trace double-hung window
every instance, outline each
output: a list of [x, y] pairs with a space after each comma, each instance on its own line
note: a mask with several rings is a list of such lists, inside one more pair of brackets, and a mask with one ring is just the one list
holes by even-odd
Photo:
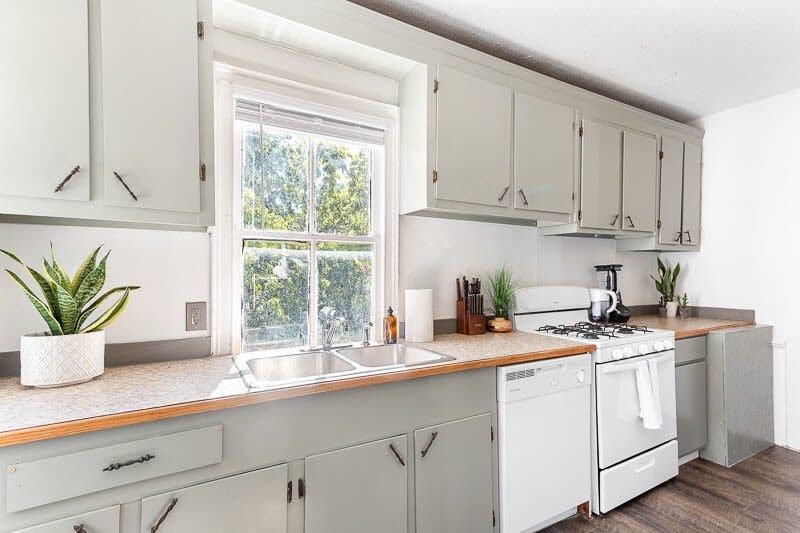
[[383, 188], [385, 160], [383, 129], [348, 119], [292, 109], [271, 102], [237, 97], [234, 101], [234, 246], [240, 245], [241, 314], [240, 319], [241, 351], [320, 344], [322, 332], [320, 310], [326, 307], [334, 308], [347, 322], [349, 328], [336, 336], [336, 341], [355, 341], [361, 338], [363, 324], [374, 320], [383, 290], [384, 233]]

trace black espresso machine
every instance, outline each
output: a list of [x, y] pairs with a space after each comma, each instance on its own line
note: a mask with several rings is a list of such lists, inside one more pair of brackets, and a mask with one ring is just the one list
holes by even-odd
[[616, 293], [618, 302], [615, 310], [608, 314], [608, 321], [612, 323], [626, 323], [630, 318], [631, 312], [623, 303], [618, 284], [618, 272], [622, 270], [623, 265], [619, 264], [611, 264], [607, 265], [597, 265], [594, 267], [596, 271], [598, 279], [598, 288], [609, 290]]

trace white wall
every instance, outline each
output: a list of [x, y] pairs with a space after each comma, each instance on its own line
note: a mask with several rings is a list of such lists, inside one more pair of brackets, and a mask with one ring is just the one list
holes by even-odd
[[400, 217], [398, 315], [404, 320], [403, 308], [404, 288], [434, 288], [434, 319], [455, 318], [456, 276], [480, 277], [486, 282], [488, 273], [505, 264], [511, 268], [519, 285], [561, 284], [595, 286], [596, 280], [593, 266], [597, 264], [620, 263], [624, 265], [620, 280], [624, 302], [629, 305], [657, 303], [657, 296], [648, 275], [655, 270], [655, 255], [648, 253], [616, 253], [614, 240], [567, 237], [540, 237], [537, 228], [407, 216]]
[[673, 254], [670, 260], [679, 260], [686, 267], [683, 286], [696, 305], [755, 309], [758, 322], [774, 325], [775, 353], [776, 441], [800, 449], [800, 334], [796, 326], [799, 318], [800, 276], [797, 272], [800, 249], [794, 242], [800, 184], [800, 137], [796, 131], [800, 120], [800, 89], [699, 119], [697, 125], [706, 130], [703, 149], [702, 250], [694, 254]]
[[[132, 296], [124, 315], [107, 330], [107, 340], [111, 343], [170, 339], [208, 335], [208, 332], [185, 332], [184, 309], [185, 302], [209, 300], [210, 260], [210, 236], [205, 233], [176, 232], [149, 230], [85, 228], [59, 226], [0, 224], [0, 247], [13, 252], [34, 268], [41, 269], [41, 258], [49, 255], [50, 241], [54, 244], [58, 263], [71, 274], [91, 250], [104, 243], [104, 250], [110, 250], [106, 288], [122, 285], [142, 285]], [[22, 293], [5, 273], [0, 270], [0, 352], [18, 350], [20, 334], [46, 330], [44, 322]], [[0, 258], [0, 266], [23, 274], [18, 266], [4, 256]], [[25, 272], [24, 279], [30, 279]]]

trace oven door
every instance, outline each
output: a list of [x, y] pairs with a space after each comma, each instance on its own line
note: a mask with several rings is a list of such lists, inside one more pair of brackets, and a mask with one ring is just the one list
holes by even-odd
[[[649, 355], [596, 365], [596, 403], [597, 417], [598, 463], [600, 468], [606, 468], [669, 441], [677, 437], [674, 349]], [[663, 424], [657, 429], [646, 429], [641, 418], [636, 369], [639, 363], [653, 361], [658, 370], [659, 398]]]

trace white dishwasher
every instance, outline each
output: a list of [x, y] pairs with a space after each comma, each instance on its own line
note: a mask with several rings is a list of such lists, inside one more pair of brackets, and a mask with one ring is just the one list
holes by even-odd
[[500, 484], [500, 530], [505, 533], [514, 533], [536, 531], [552, 523], [554, 519], [575, 511], [577, 506], [590, 500], [591, 473], [590, 460], [590, 406], [591, 356], [586, 354], [501, 367], [497, 368], [499, 470]]

